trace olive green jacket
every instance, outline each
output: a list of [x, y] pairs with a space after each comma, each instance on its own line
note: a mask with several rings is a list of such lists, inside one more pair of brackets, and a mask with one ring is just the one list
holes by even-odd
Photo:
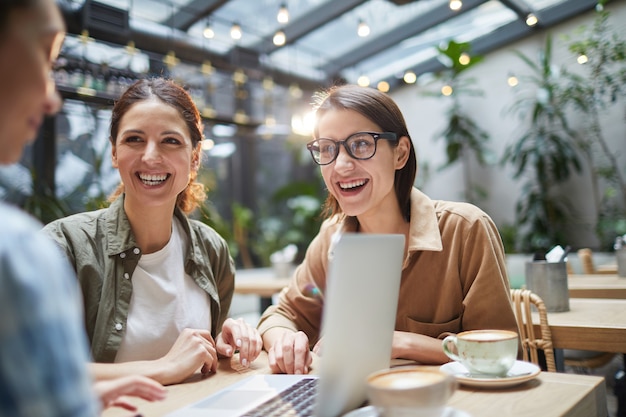
[[[93, 357], [96, 362], [113, 362], [121, 343], [128, 315], [133, 286], [131, 278], [141, 256], [141, 252], [136, 242], [123, 206], [124, 197], [120, 197], [108, 208], [90, 212], [76, 214], [50, 223], [42, 229], [58, 243], [75, 269], [82, 290], [85, 313], [85, 323]], [[181, 211], [176, 209], [174, 214], [180, 221], [187, 235], [190, 244], [186, 251], [185, 270], [209, 296], [211, 300], [212, 333], [214, 337], [221, 331], [222, 324], [226, 320], [234, 291], [234, 263], [230, 255], [227, 243], [216, 231], [199, 221], [190, 219]]]
[[[411, 196], [411, 212], [408, 250], [403, 266], [395, 329], [440, 338], [452, 333], [476, 329], [503, 329], [519, 332], [510, 299], [510, 291], [502, 242], [496, 226], [488, 215], [475, 206], [465, 203], [432, 200], [414, 187]], [[358, 224], [355, 217], [336, 216], [323, 222], [319, 233], [308, 247], [305, 258], [296, 270], [290, 284], [281, 292], [277, 305], [270, 306], [261, 317], [258, 327], [261, 334], [274, 327], [305, 331], [312, 346], [319, 339], [328, 265], [328, 253], [333, 235], [340, 229], [346, 232], [356, 232]], [[354, 297], [359, 297], [359, 288], [354, 288]]]

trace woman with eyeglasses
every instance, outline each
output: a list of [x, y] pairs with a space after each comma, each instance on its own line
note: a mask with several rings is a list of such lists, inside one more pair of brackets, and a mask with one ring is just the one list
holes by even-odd
[[[345, 85], [335, 87], [317, 96], [314, 140], [307, 145], [314, 161], [319, 165], [328, 193], [324, 209], [326, 219], [307, 250], [305, 258], [296, 270], [289, 286], [281, 293], [278, 303], [265, 311], [258, 325], [273, 373], [307, 373], [312, 362], [311, 350], [320, 355], [322, 346], [320, 330], [329, 251], [334, 234], [343, 232], [401, 234], [405, 236], [404, 260], [391, 358], [411, 359], [424, 364], [441, 364], [449, 360], [442, 350], [442, 340], [446, 335], [472, 329], [502, 329], [518, 331], [509, 296], [509, 285], [502, 242], [496, 226], [487, 214], [475, 206], [466, 203], [432, 200], [413, 186], [417, 169], [416, 154], [401, 111], [389, 96], [373, 88]], [[359, 297], [359, 288], [354, 288], [354, 296]]]

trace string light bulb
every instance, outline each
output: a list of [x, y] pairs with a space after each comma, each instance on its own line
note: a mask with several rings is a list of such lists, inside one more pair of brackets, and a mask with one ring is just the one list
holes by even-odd
[[274, 81], [272, 77], [268, 76], [267, 76], [263, 78], [262, 85], [263, 89], [267, 91], [270, 91], [274, 89]]
[[203, 36], [207, 39], [213, 39], [215, 35], [215, 34], [209, 22], [208, 24], [208, 21], [203, 31]]
[[301, 98], [303, 94], [302, 90], [301, 89], [297, 83], [291, 83], [289, 87], [289, 93], [292, 98], [297, 99]]
[[460, 0], [450, 0], [449, 3], [449, 8], [454, 11], [457, 11], [461, 9], [462, 5], [462, 1]]
[[288, 23], [289, 19], [289, 13], [287, 7], [285, 3], [282, 3], [279, 8], [277, 15], [277, 21], [282, 24]]
[[232, 26], [230, 30], [230, 35], [232, 39], [236, 40], [240, 40], [242, 37], [242, 31], [240, 26], [236, 21]]
[[406, 71], [403, 77], [404, 82], [408, 84], [413, 84], [417, 81], [417, 77], [414, 71]]
[[507, 83], [510, 87], [514, 87], [518, 85], [519, 83], [519, 82], [518, 78], [514, 75], [509, 75], [509, 77], [507, 79]]
[[538, 24], [538, 18], [533, 13], [529, 13], [526, 18], [525, 22], [527, 26], [532, 27]]
[[365, 21], [361, 20], [360, 20], [357, 27], [357, 33], [359, 37], [367, 37], [370, 33], [370, 28]]
[[177, 65], [178, 65], [179, 61], [180, 61], [176, 56], [174, 51], [170, 50], [163, 58], [163, 61], [169, 69], [171, 69]]
[[247, 76], [243, 70], [239, 68], [234, 71], [232, 75], [232, 80], [238, 85], [242, 85], [246, 83], [248, 78], [247, 77]]
[[286, 41], [286, 37], [285, 33], [281, 30], [279, 30], [274, 34], [273, 38], [273, 42], [275, 46], [281, 46], [285, 45]]
[[214, 68], [209, 60], [204, 60], [201, 67], [201, 72], [205, 75], [209, 76], [214, 73]]
[[582, 54], [578, 56], [577, 61], [578, 63], [582, 65], [587, 63], [589, 60], [587, 55], [583, 54]]
[[362, 75], [358, 77], [357, 84], [362, 87], [368, 87], [370, 84], [370, 79], [366, 75]]
[[127, 43], [127, 44], [125, 48], [126, 53], [131, 56], [134, 56], [137, 52], [138, 51], [135, 45], [135, 42], [131, 40]]
[[389, 91], [390, 90], [390, 86], [388, 82], [386, 81], [380, 81], [377, 85], [377, 89], [382, 92], [385, 93]]
[[444, 85], [441, 89], [441, 91], [442, 95], [447, 96], [451, 96], [453, 92], [453, 88], [449, 85]]
[[459, 62], [460, 64], [465, 66], [469, 64], [471, 59], [469, 55], [468, 54], [464, 52], [459, 57]]

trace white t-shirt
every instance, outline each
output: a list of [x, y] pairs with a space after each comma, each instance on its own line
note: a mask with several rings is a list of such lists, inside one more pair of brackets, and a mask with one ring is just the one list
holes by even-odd
[[131, 297], [126, 329], [114, 362], [123, 362], [139, 360], [151, 360], [163, 357], [170, 349], [181, 332], [185, 328], [211, 329], [210, 296], [200, 288], [184, 270], [185, 250], [188, 246], [188, 239], [178, 220], [174, 218], [171, 239], [164, 248], [155, 253], [142, 255], [132, 277], [133, 292]]

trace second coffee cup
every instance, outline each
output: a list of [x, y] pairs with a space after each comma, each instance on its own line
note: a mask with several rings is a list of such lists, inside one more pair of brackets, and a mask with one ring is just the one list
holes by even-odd
[[505, 376], [515, 363], [518, 352], [518, 334], [512, 331], [500, 330], [473, 330], [447, 336], [442, 343], [444, 353], [450, 358], [459, 362], [467, 368], [470, 374], [500, 377]]
[[447, 402], [456, 390], [457, 382], [453, 376], [437, 369], [418, 366], [409, 366], [378, 371], [367, 377], [367, 389], [369, 402], [376, 408], [379, 416], [384, 417], [439, 417], [444, 414]]

